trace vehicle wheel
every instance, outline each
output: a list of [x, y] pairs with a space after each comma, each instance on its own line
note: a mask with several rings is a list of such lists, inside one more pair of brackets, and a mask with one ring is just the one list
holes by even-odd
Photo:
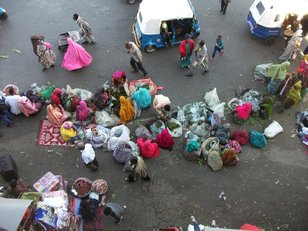
[[264, 44], [267, 46], [271, 46], [275, 41], [275, 37], [268, 37], [264, 40]]
[[1, 20], [6, 20], [8, 16], [6, 13], [2, 13], [0, 16]]
[[127, 0], [125, 1], [129, 4], [134, 4], [137, 0]]
[[152, 53], [156, 51], [157, 47], [156, 49], [156, 46], [148, 45], [150, 46], [146, 46], [145, 48], [145, 51], [148, 53]]

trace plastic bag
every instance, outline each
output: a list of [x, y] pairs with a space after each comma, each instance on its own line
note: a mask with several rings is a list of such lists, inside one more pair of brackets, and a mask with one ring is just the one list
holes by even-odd
[[215, 151], [219, 152], [220, 150], [220, 146], [219, 139], [216, 137], [210, 137], [204, 141], [201, 145], [201, 152], [203, 156], [204, 156], [206, 160], [207, 158], [210, 150], [211, 151]]
[[177, 120], [173, 118], [169, 120], [166, 124], [166, 126], [169, 132], [172, 137], [179, 137], [181, 136], [183, 131], [182, 128], [182, 124]]
[[251, 131], [249, 134], [249, 140], [252, 145], [257, 148], [262, 148], [266, 146], [267, 145], [267, 141], [264, 135], [261, 133], [257, 131]]
[[68, 96], [75, 95], [79, 96], [81, 100], [86, 101], [88, 101], [92, 99], [93, 97], [93, 93], [87, 90], [79, 88], [75, 88], [73, 89], [69, 86], [71, 85], [67, 85], [65, 90], [68, 95]]
[[283, 132], [283, 128], [282, 127], [278, 122], [274, 120], [273, 122], [266, 127], [264, 131], [264, 135], [268, 138], [272, 138], [278, 134], [282, 132]]
[[266, 79], [267, 77], [268, 79], [267, 73], [268, 69], [274, 64], [270, 63], [267, 63], [265, 64], [261, 64], [256, 66], [254, 72], [254, 77], [258, 80], [262, 80], [262, 81]]
[[138, 147], [136, 143], [132, 141], [128, 141], [128, 144], [131, 146], [132, 150], [132, 154], [135, 156], [139, 156], [140, 154], [139, 148]]
[[177, 120], [182, 124], [184, 124], [185, 120], [185, 117], [184, 112], [180, 107], [176, 107], [178, 108], [177, 115]]
[[150, 125], [150, 130], [153, 136], [153, 140], [154, 138], [155, 140], [158, 135], [159, 134], [163, 131], [162, 130], [166, 128], [164, 122], [160, 120], [155, 121], [153, 124]]
[[191, 132], [199, 137], [200, 142], [202, 142], [210, 136], [210, 131], [211, 129], [209, 125], [205, 123], [200, 123], [202, 124], [196, 123], [194, 123], [190, 128], [190, 130]]
[[185, 116], [185, 122], [186, 120], [188, 124], [192, 124], [201, 121], [205, 121], [207, 114], [208, 108], [207, 110], [205, 102], [201, 102], [203, 101], [199, 102], [195, 102], [188, 104], [187, 104], [183, 107], [183, 111]]
[[217, 114], [223, 121], [225, 118], [224, 114], [224, 110], [225, 102], [222, 102], [210, 108], [214, 111], [213, 113]]
[[211, 108], [215, 106], [220, 102], [217, 92], [216, 88], [214, 88], [214, 89], [210, 91], [205, 93], [204, 99], [207, 105]]
[[111, 127], [117, 124], [116, 116], [112, 114], [112, 115], [107, 112], [108, 111], [103, 110], [101, 111], [96, 111], [95, 114], [95, 120], [96, 124], [100, 125], [104, 127]]
[[153, 138], [152, 134], [149, 131], [145, 126], [141, 125], [140, 125], [136, 128], [135, 133], [137, 138], [141, 138], [140, 137], [145, 139], [149, 139], [152, 140]]
[[207, 163], [211, 168], [214, 171], [216, 171], [222, 168], [223, 164], [223, 162], [220, 155], [217, 151], [212, 151], [214, 150], [210, 151], [209, 151], [207, 159]]

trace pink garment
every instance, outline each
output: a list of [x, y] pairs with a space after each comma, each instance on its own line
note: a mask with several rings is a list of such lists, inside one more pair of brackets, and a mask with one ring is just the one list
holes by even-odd
[[89, 66], [92, 61], [92, 58], [90, 54], [80, 45], [76, 43], [70, 38], [67, 39], [68, 43], [69, 44], [62, 63], [62, 67], [70, 71], [73, 70], [79, 69], [84, 67]]
[[51, 50], [52, 49], [52, 45], [48, 42], [43, 42], [43, 45], [46, 46], [47, 49]]
[[236, 105], [235, 111], [237, 116], [241, 119], [246, 120], [249, 116], [252, 108], [252, 104], [248, 102], [245, 103], [237, 106]]
[[56, 126], [59, 126], [59, 128], [68, 117], [67, 113], [66, 112], [61, 105], [57, 105], [49, 104], [47, 107], [47, 118], [49, 121], [51, 123]]
[[82, 100], [81, 101], [80, 99], [79, 104], [76, 109], [76, 119], [80, 121], [85, 121], [87, 119], [89, 111], [90, 113], [91, 111], [87, 106], [86, 102]]
[[249, 224], [245, 224], [241, 226], [240, 229], [240, 230], [244, 230], [257, 231], [261, 231], [261, 228], [257, 227], [257, 226]]
[[19, 107], [21, 111], [22, 111], [25, 116], [29, 117], [29, 115], [35, 114], [39, 111], [40, 107], [39, 109], [36, 104], [31, 102], [26, 96], [23, 96], [18, 99], [18, 101]]
[[145, 140], [142, 138], [138, 138], [137, 141], [137, 145], [140, 151], [140, 155], [145, 158], [152, 158], [156, 157], [160, 155], [160, 150], [157, 143], [153, 142], [152, 141], [148, 139], [149, 140]]
[[158, 145], [159, 147], [167, 149], [172, 147], [175, 144], [173, 139], [168, 130], [169, 129], [164, 129], [157, 137], [155, 141]]
[[122, 69], [121, 71], [117, 71], [112, 74], [112, 79], [115, 80], [119, 81], [120, 80], [121, 81], [123, 77], [124, 75], [125, 77], [125, 73]]

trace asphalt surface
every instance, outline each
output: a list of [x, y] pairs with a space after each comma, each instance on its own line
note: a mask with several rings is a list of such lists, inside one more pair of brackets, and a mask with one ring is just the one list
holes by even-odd
[[[289, 110], [280, 115], [274, 113], [273, 117], [283, 126], [284, 132], [269, 141], [266, 148], [259, 150], [246, 145], [239, 156], [240, 162], [234, 167], [226, 167], [215, 173], [210, 168], [191, 161], [186, 161], [181, 154], [183, 139], [176, 139], [177, 145], [171, 153], [162, 151], [160, 157], [145, 160], [152, 179], [150, 183], [140, 182], [129, 184], [125, 182], [126, 173], [121, 172], [122, 167], [113, 160], [111, 153], [97, 150], [96, 155], [100, 165], [99, 171], [94, 173], [85, 168], [76, 149], [47, 146], [37, 146], [36, 141], [40, 120], [47, 115], [44, 109], [34, 117], [26, 118], [22, 116], [15, 117], [16, 126], [12, 128], [1, 127], [1, 132], [5, 134], [0, 140], [0, 154], [8, 153], [12, 155], [18, 166], [20, 177], [32, 184], [48, 171], [62, 175], [70, 184], [77, 178], [83, 176], [93, 180], [100, 178], [106, 179], [109, 185], [108, 200], [127, 205], [127, 209], [124, 220], [116, 227], [110, 217], [104, 217], [104, 230], [150, 230], [171, 225], [182, 226], [186, 229], [192, 214], [201, 224], [210, 225], [213, 218], [219, 227], [238, 228], [245, 223], [255, 224], [267, 230], [276, 230], [284, 224], [288, 225], [288, 230], [301, 231], [308, 230], [307, 216], [308, 212], [307, 151], [300, 141], [294, 134], [295, 110], [306, 109], [307, 103], [301, 103], [298, 107]], [[10, 83], [18, 85], [21, 90], [25, 90], [33, 83], [44, 84], [49, 82], [59, 87], [71, 86], [83, 88], [93, 91], [100, 85], [110, 80], [113, 72], [120, 69], [126, 70], [129, 80], [141, 78], [141, 74], [130, 74], [129, 58], [124, 47], [124, 41], [132, 41], [131, 27], [139, 5], [127, 5], [123, 0], [85, 1], [69, 0], [65, 1], [29, 0], [27, 1], [1, 1], [1, 5], [8, 11], [8, 21], [0, 22], [0, 55], [7, 55], [9, 59], [0, 59], [0, 70], [1, 88]], [[201, 20], [200, 24], [202, 30], [200, 38], [205, 40], [210, 54], [213, 48], [216, 36], [222, 33], [225, 43], [225, 57], [218, 56], [210, 65], [210, 72], [201, 76], [201, 70], [195, 70], [193, 78], [186, 78], [178, 63], [178, 47], [162, 49], [152, 54], [143, 53], [145, 67], [156, 84], [165, 87], [161, 93], [170, 97], [173, 108], [195, 101], [202, 100], [205, 93], [215, 87], [221, 100], [226, 102], [234, 97], [235, 89], [242, 86], [261, 91], [265, 89], [263, 85], [253, 79], [252, 71], [255, 65], [268, 62], [276, 62], [283, 50], [283, 41], [279, 41], [270, 47], [264, 46], [260, 40], [251, 36], [245, 21], [251, 1], [233, 1], [228, 7], [226, 15], [220, 15], [218, 1], [208, 1], [192, 0]], [[89, 67], [73, 72], [66, 71], [60, 66], [64, 53], [56, 49], [58, 35], [64, 32], [79, 29], [71, 17], [76, 11], [91, 24], [97, 41], [96, 45], [85, 45], [86, 50], [93, 56], [93, 62]], [[41, 67], [33, 53], [30, 38], [34, 34], [43, 34], [46, 40], [52, 43], [57, 56], [56, 67], [45, 72], [41, 72]], [[254, 129], [262, 131], [269, 122], [248, 124], [242, 126], [232, 125], [233, 130], [242, 128], [248, 131]], [[155, 116], [151, 108], [142, 112], [142, 120]], [[219, 198], [221, 191], [225, 191], [226, 201]], [[12, 49], [21, 49], [22, 54], [15, 53]], [[138, 124], [134, 121], [129, 128], [133, 128]], [[296, 67], [296, 61], [292, 66], [293, 71]]]

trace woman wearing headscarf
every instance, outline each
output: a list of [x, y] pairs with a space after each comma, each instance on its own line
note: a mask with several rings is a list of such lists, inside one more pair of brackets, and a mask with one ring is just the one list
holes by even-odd
[[135, 111], [133, 101], [129, 99], [124, 97], [125, 96], [120, 96], [120, 112], [119, 110], [120, 121], [123, 125], [124, 124], [129, 121], [133, 119], [135, 115]]
[[25, 96], [21, 96], [18, 101], [20, 109], [25, 116], [28, 117], [35, 114], [40, 110], [41, 106], [40, 104], [37, 105], [30, 100]]
[[86, 121], [89, 117], [90, 113], [94, 112], [89, 108], [87, 106], [86, 102], [82, 100], [80, 100], [79, 104], [76, 108], [76, 118], [77, 120], [82, 122]]
[[59, 88], [54, 88], [56, 89], [52, 92], [51, 97], [50, 99], [52, 103], [58, 105], [62, 105], [62, 98], [61, 100], [62, 90]]
[[51, 123], [56, 126], [61, 126], [64, 121], [68, 118], [68, 116], [67, 112], [63, 109], [62, 105], [50, 104], [47, 107], [47, 118], [49, 121]]
[[267, 77], [271, 78], [270, 79], [270, 82], [268, 83], [267, 88], [269, 94], [276, 94], [279, 89], [279, 87], [282, 82], [286, 77], [288, 72], [288, 68], [290, 67], [290, 62], [286, 61], [284, 63], [271, 65], [267, 72]]
[[129, 94], [128, 85], [126, 75], [124, 71], [117, 71], [112, 74], [112, 86], [110, 90], [110, 93], [112, 105], [114, 112], [114, 113], [118, 115], [119, 111], [120, 104], [119, 100], [120, 96], [122, 96], [127, 97]]
[[280, 107], [280, 108], [279, 112], [283, 112], [285, 110], [290, 108], [294, 105], [298, 104], [301, 100], [301, 95], [302, 83], [300, 80], [296, 82], [287, 94], [285, 99], [282, 103]]
[[[190, 38], [190, 34], [186, 34], [185, 37], [185, 39], [181, 42], [179, 47], [180, 57], [180, 64], [181, 68], [186, 68], [189, 70], [191, 66], [191, 62], [192, 60], [191, 56], [193, 52], [195, 45], [194, 41]], [[189, 72], [185, 75], [190, 77], [192, 76], [192, 72]]]
[[92, 61], [92, 58], [90, 54], [80, 45], [74, 42], [71, 38], [67, 38], [68, 46], [67, 50], [64, 56], [63, 62], [62, 63], [62, 67], [70, 71], [82, 68], [90, 65]]
[[60, 130], [61, 138], [66, 141], [70, 141], [73, 142], [75, 138], [76, 140], [77, 134], [76, 130], [75, 130], [72, 122], [70, 121], [65, 121], [60, 128]]
[[38, 58], [39, 63], [43, 66], [43, 71], [51, 67], [54, 67], [54, 64], [56, 60], [56, 56], [54, 52], [52, 51], [52, 47], [50, 43], [42, 41], [44, 40], [44, 36], [40, 35], [38, 36], [31, 36], [31, 41], [33, 46], [33, 50], [36, 55], [37, 55], [39, 59]]

